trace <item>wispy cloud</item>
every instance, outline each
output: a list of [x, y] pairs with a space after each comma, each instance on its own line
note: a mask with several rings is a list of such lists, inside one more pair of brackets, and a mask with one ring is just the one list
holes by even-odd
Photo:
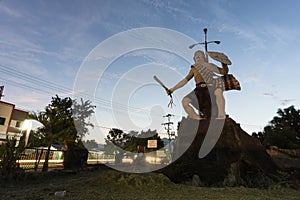
[[[142, 2], [147, 6], [151, 6], [157, 9], [160, 9], [169, 14], [175, 18], [177, 18], [175, 20], [179, 19], [185, 21], [189, 21], [189, 23], [203, 24], [207, 22], [204, 17], [199, 17], [199, 15], [196, 15], [189, 10], [191, 10], [191, 4], [185, 1], [178, 0], [176, 1], [170, 1], [150, 0], [143, 0]], [[197, 7], [203, 12], [206, 5], [206, 3], [201, 2], [203, 1], [198, 1], [197, 3]]]
[[275, 94], [274, 93], [266, 92], [262, 94], [265, 96], [275, 97]]
[[[178, 58], [178, 56], [167, 52], [161, 51], [158, 49], [148, 49], [150, 50], [144, 49], [146, 50], [142, 50], [131, 52], [130, 53], [125, 55], [124, 57], [138, 57], [136, 58], [142, 57], [146, 62], [151, 63], [156, 63], [161, 65], [172, 66], [175, 64], [173, 63], [177, 63], [180, 58]], [[175, 71], [175, 66], [174, 69]]]
[[260, 83], [260, 80], [256, 74], [252, 74], [254, 75], [250, 75], [243, 79], [244, 82], [247, 83]]
[[1, 14], [1, 13], [11, 17], [22, 17], [22, 14], [16, 10], [15, 10], [4, 5], [0, 4], [0, 16]]
[[218, 27], [219, 32], [230, 33], [234, 34], [236, 37], [246, 39], [252, 42], [244, 49], [245, 51], [258, 49], [262, 49], [266, 48], [263, 39], [259, 37], [257, 32], [256, 27], [253, 27], [246, 24], [244, 25], [243, 26], [241, 22], [239, 22], [238, 18], [229, 13], [229, 12], [222, 7], [220, 5], [216, 4], [213, 9], [217, 19], [215, 19], [215, 26]]
[[269, 23], [265, 23], [263, 27], [260, 30], [261, 34], [265, 37], [270, 39], [267, 40], [269, 41], [268, 45], [271, 46], [277, 45], [286, 46], [292, 43], [293, 42], [298, 41], [299, 37], [300, 37], [299, 28], [297, 27], [293, 28], [282, 25], [279, 25], [275, 23], [267, 22]]
[[270, 97], [271, 98], [279, 104], [279, 105], [284, 106], [285, 106], [292, 103], [293, 102], [294, 102], [298, 99], [283, 99], [279, 96], [278, 96], [277, 92], [266, 92], [261, 95], [268, 97]]
[[283, 99], [279, 101], [280, 105], [285, 106], [291, 104], [291, 102], [293, 102], [297, 100], [295, 99]]

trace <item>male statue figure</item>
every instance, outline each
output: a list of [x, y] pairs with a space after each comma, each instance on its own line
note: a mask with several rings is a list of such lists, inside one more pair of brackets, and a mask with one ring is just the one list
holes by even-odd
[[[208, 63], [203, 52], [199, 50], [195, 52], [194, 57], [195, 64], [191, 66], [191, 68], [187, 76], [173, 87], [167, 90], [167, 94], [169, 95], [179, 88], [183, 87], [186, 83], [194, 77], [196, 83], [196, 87], [193, 91], [183, 98], [182, 103], [184, 109], [189, 116], [190, 117], [197, 120], [201, 120], [204, 119], [203, 115], [198, 115], [192, 107], [198, 108], [202, 114], [208, 114], [203, 112], [202, 108], [208, 107], [216, 105], [218, 112], [216, 118], [224, 119], [226, 117], [225, 110], [225, 100], [223, 95], [223, 91], [226, 90], [226, 80], [222, 79], [221, 77], [215, 78], [216, 74], [223, 75], [227, 75], [228, 71], [228, 65], [226, 64], [231, 64], [230, 60], [223, 54], [219, 53], [219, 55], [222, 55], [224, 62], [221, 61], [222, 67], [218, 67], [218, 66], [212, 63]], [[210, 95], [209, 91], [214, 93]], [[237, 79], [235, 84], [238, 84]], [[212, 102], [206, 102], [210, 100]], [[232, 89], [237, 89], [235, 88], [229, 88]]]

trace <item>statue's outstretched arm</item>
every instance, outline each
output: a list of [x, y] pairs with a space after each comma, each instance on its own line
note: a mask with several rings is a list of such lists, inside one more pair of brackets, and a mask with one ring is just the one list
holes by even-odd
[[184, 86], [194, 75], [193, 71], [191, 69], [189, 73], [184, 79], [183, 79], [175, 85], [175, 86], [168, 90], [168, 94], [170, 94], [174, 92], [176, 90]]

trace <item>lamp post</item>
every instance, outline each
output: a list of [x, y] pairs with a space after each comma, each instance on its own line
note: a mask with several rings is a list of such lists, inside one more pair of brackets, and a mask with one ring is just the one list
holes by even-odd
[[208, 48], [208, 44], [212, 43], [219, 44], [222, 42], [220, 41], [207, 41], [207, 28], [205, 28], [203, 29], [204, 35], [204, 42], [196, 43], [189, 46], [190, 50], [191, 49], [195, 46], [201, 44], [199, 45], [204, 45], [205, 49], [206, 60], [208, 61], [208, 54], [207, 56]]

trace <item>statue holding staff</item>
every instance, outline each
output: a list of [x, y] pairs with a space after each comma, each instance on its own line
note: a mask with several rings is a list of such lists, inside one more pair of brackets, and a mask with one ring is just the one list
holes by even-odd
[[179, 82], [173, 87], [167, 90], [167, 94], [170, 95], [176, 90], [182, 87], [190, 80], [194, 78], [196, 84], [196, 88], [190, 93], [183, 98], [182, 103], [184, 109], [191, 119], [201, 120], [205, 118], [196, 113], [193, 107], [201, 109], [202, 106], [211, 103], [209, 102], [204, 102], [208, 100], [215, 101], [210, 98], [210, 91], [213, 91], [218, 110], [217, 118], [225, 119], [225, 100], [223, 96], [224, 84], [223, 80], [219, 78], [214, 78], [216, 74], [224, 75], [228, 74], [228, 65], [222, 62], [222, 67], [218, 67], [216, 64], [206, 62], [205, 56], [203, 52], [199, 50], [195, 52], [194, 57], [195, 64], [192, 65], [190, 70], [187, 76]]
[[[220, 44], [220, 41], [213, 41], [207, 42], [206, 37], [207, 30], [205, 27], [204, 31], [205, 35], [205, 42], [191, 45], [190, 48], [192, 48], [196, 45], [201, 44], [205, 44], [205, 54], [203, 51], [199, 50], [194, 53], [194, 58], [195, 63], [191, 67], [189, 72], [185, 78], [180, 81], [173, 87], [169, 89], [159, 80], [158, 82], [164, 87], [167, 93], [171, 98], [173, 92], [178, 89], [184, 86], [189, 81], [194, 78], [196, 85], [195, 89], [187, 95], [182, 99], [182, 104], [184, 109], [190, 118], [198, 120], [202, 120], [211, 115], [218, 119], [225, 119], [226, 115], [225, 110], [225, 100], [223, 95], [223, 91], [232, 90], [234, 89], [239, 90], [241, 89], [239, 83], [232, 74], [228, 74], [228, 65], [231, 65], [231, 61], [229, 59], [225, 54], [218, 52], [207, 52], [207, 44], [212, 43]], [[207, 62], [209, 57], [221, 63], [222, 67], [220, 67], [215, 64]], [[217, 113], [211, 113], [211, 106], [216, 106]], [[198, 115], [193, 108], [197, 108], [199, 111]], [[155, 81], [159, 78], [155, 77]]]

